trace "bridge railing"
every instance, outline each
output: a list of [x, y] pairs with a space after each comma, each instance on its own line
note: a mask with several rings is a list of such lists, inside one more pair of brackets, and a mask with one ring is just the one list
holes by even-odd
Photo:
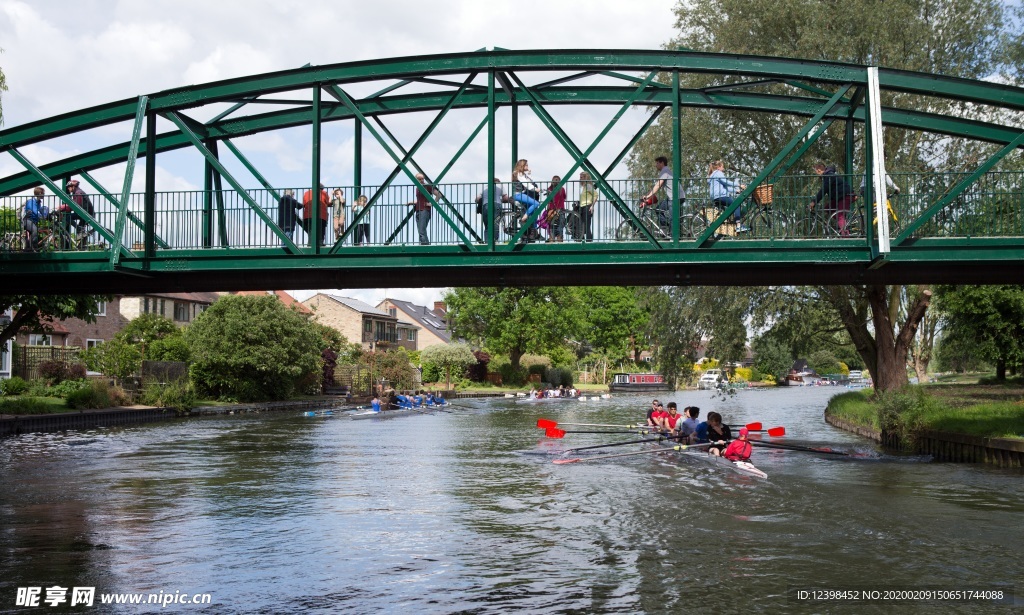
[[[1024, 237], [1024, 171], [1002, 171], [982, 174], [960, 193], [952, 192], [968, 177], [968, 173], [894, 173], [890, 176], [901, 191], [890, 199], [890, 237], [906, 234], [908, 238]], [[156, 192], [154, 218], [157, 250], [269, 248], [283, 245], [275, 229], [281, 219], [279, 198], [287, 188], [246, 190], [245, 197], [232, 190]], [[860, 196], [863, 174], [842, 176], [857, 196], [844, 224], [828, 204], [809, 210], [808, 205], [823, 184], [816, 175], [798, 174], [772, 178], [770, 191], [760, 190], [760, 203], [751, 198], [743, 204], [742, 228], [730, 223], [720, 226], [716, 236], [740, 241], [774, 239], [864, 239], [871, 215], [865, 212], [866, 199]], [[636, 232], [639, 220], [660, 244], [671, 238], [671, 223], [659, 225], [649, 207], [640, 207], [640, 198], [649, 191], [656, 179], [609, 180], [604, 186], [583, 186], [578, 180], [565, 183], [565, 208], [561, 218], [562, 241], [602, 244], [629, 242], [648, 243], [647, 234]], [[340, 250], [352, 249], [358, 241], [363, 246], [409, 246], [421, 243], [413, 206], [417, 190], [411, 185], [340, 187], [345, 199], [343, 226], [335, 228], [336, 205], [328, 209], [324, 244], [330, 249], [341, 238]], [[439, 196], [426, 232], [431, 245], [459, 245], [465, 240], [486, 245], [489, 216], [478, 212], [477, 199], [485, 187], [483, 183], [453, 183], [438, 185]], [[50, 194], [43, 201], [54, 214], [40, 227], [46, 251], [107, 250], [107, 243], [68, 213], [59, 213], [60, 201]], [[722, 212], [710, 199], [707, 177], [683, 177], [686, 199], [680, 210], [680, 240], [690, 241]], [[524, 241], [538, 241], [554, 233], [543, 215], [539, 234], [520, 230], [523, 207], [513, 201], [498, 205], [495, 244], [510, 244], [517, 235]], [[140, 250], [143, 244], [144, 193], [132, 193], [128, 202], [129, 213], [122, 236], [123, 245]], [[27, 196], [0, 197], [5, 246], [9, 250], [8, 236], [20, 234], [19, 218]], [[97, 223], [113, 234], [118, 214], [115, 203], [99, 194], [90, 194]], [[300, 208], [293, 240], [302, 247], [310, 244]], [[586, 189], [598, 194], [590, 217], [578, 207]], [[372, 201], [358, 222], [354, 205], [360, 193]], [[368, 238], [351, 227], [354, 222], [367, 225]], [[291, 188], [300, 204], [306, 189]], [[513, 186], [502, 183], [503, 193], [513, 197]], [[251, 207], [250, 202], [275, 224], [270, 225]], [[747, 184], [750, 178], [732, 177], [739, 184]], [[541, 186], [540, 200], [545, 198], [546, 184]], [[336, 187], [327, 186], [329, 197]]]

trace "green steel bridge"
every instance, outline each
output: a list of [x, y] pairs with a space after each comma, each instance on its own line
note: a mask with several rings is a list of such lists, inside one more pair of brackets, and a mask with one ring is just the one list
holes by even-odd
[[[0, 131], [0, 147], [25, 169], [0, 179], [0, 208], [20, 209], [33, 188], [43, 186], [54, 220], [44, 225], [41, 251], [25, 252], [17, 232], [5, 233], [0, 250], [0, 286], [11, 292], [126, 292], [287, 288], [590, 284], [696, 284], [713, 285], [956, 282], [1024, 282], [1024, 173], [1000, 169], [999, 162], [1024, 143], [1024, 89], [1002, 84], [842, 63], [681, 51], [485, 51], [314, 66], [174, 89], [69, 113]], [[733, 110], [803, 118], [803, 125], [756, 177], [743, 178], [748, 230], [740, 233], [730, 221], [735, 207], [712, 208], [705, 177], [681, 177], [686, 201], [672, 188], [672, 214], [667, 224], [658, 224], [638, 201], [654, 180], [609, 177], [660, 115], [670, 114], [674, 135], [688, 109]], [[511, 160], [519, 158], [519, 113], [530, 112], [573, 160], [560, 174], [568, 199], [563, 242], [530, 242], [532, 223], [541, 220], [541, 207], [523, 224], [512, 203], [476, 202], [488, 179], [508, 173], [495, 167], [498, 115], [511, 121]], [[322, 126], [333, 122], [348, 123], [354, 136], [353, 184], [345, 187], [347, 226], [336, 233], [328, 218], [325, 244], [314, 241], [323, 223], [313, 215], [308, 229], [289, 233], [279, 224], [279, 204], [289, 188], [300, 201], [308, 186], [321, 185]], [[886, 169], [882, 135], [887, 126], [995, 144], [991, 158], [954, 173], [901, 173]], [[817, 139], [836, 123], [845, 129], [847, 181], [866, 190], [843, 223], [827, 210], [808, 211], [807, 204], [821, 182], [816, 176], [789, 172]], [[231, 140], [296, 127], [309, 127], [311, 177], [303, 186], [274, 186]], [[203, 190], [170, 192], [158, 185], [156, 169], [162, 157], [181, 149], [202, 155]], [[122, 142], [46, 163], [30, 160], [30, 147], [98, 130], [105, 135], [123, 131]], [[552, 114], [564, 105], [606, 106], [616, 113], [583, 142], [575, 142]], [[452, 160], [425, 164], [423, 146], [447, 117], [472, 130]], [[593, 155], [628, 111], [647, 109], [646, 120], [609, 161]], [[895, 95], [914, 101], [956, 101], [987, 121], [881, 104]], [[479, 184], [445, 182], [446, 174], [476, 141], [486, 141], [486, 159], [475, 160]], [[364, 139], [393, 161], [394, 171], [377, 186], [363, 183]], [[403, 144], [386, 124], [399, 115], [419, 113], [431, 118], [416, 140]], [[410, 203], [418, 194], [429, 200], [433, 212], [428, 245], [420, 245]], [[79, 178], [94, 207], [92, 216], [63, 190], [71, 177]], [[107, 189], [92, 173], [112, 165], [124, 168], [123, 184]], [[590, 221], [573, 207], [585, 190], [597, 193]], [[696, 89], [680, 87], [680, 75], [705, 74], [712, 85]], [[260, 185], [245, 187], [226, 165], [225, 153]], [[679, 136], [667, 154], [672, 169], [682, 168]], [[144, 191], [131, 192], [138, 159], [144, 165]], [[886, 172], [900, 189], [898, 199], [887, 193]], [[351, 209], [357, 194], [368, 196], [366, 207]], [[866, 161], [864, 171], [850, 168], [859, 155]], [[577, 179], [583, 171], [593, 178], [585, 186]], [[415, 179], [420, 171], [436, 192]], [[80, 219], [81, 235], [68, 222]]]

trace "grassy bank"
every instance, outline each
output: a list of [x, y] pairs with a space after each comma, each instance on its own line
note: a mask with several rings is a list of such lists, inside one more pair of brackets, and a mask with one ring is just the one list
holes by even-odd
[[897, 433], [906, 441], [912, 440], [918, 430], [934, 430], [983, 437], [1024, 439], [1024, 386], [1017, 384], [1005, 385], [940, 385], [908, 388], [905, 392], [883, 394], [873, 398], [871, 391], [857, 391], [841, 394], [831, 399], [827, 408], [830, 414], [856, 424]]
[[64, 399], [52, 397], [39, 397], [17, 396], [0, 399], [0, 415], [36, 415], [74, 412], [75, 410], [69, 407]]

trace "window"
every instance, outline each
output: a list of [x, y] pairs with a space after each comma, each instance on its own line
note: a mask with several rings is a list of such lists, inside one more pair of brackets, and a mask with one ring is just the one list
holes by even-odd
[[33, 346], [52, 346], [52, 337], [48, 334], [30, 334], [29, 337], [28, 345]]
[[105, 340], [99, 339], [86, 339], [86, 348], [91, 349], [95, 348], [103, 344]]
[[398, 329], [397, 334], [397, 341], [403, 341], [404, 335], [404, 329]]
[[395, 307], [391, 307], [387, 310], [390, 316], [395, 317], [397, 312], [397, 311]]
[[387, 331], [386, 327], [386, 323], [382, 321], [377, 321], [376, 326], [375, 337], [378, 341], [387, 339], [386, 338]]
[[143, 313], [149, 313], [150, 311], [150, 299], [147, 297], [145, 297], [143, 303]]
[[173, 302], [174, 318], [175, 321], [188, 322], [190, 318], [189, 304], [182, 302]]
[[372, 321], [368, 319], [364, 319], [364, 333], [371, 333], [373, 332], [373, 328]]
[[159, 311], [158, 313], [162, 316], [166, 316], [166, 300], [164, 299], [160, 299], [159, 302]]
[[413, 341], [417, 340], [415, 335], [416, 331], [414, 330], [409, 330], [408, 333], [408, 341]]
[[96, 316], [106, 316], [106, 311], [107, 303], [104, 301], [98, 301], [96, 304], [96, 308], [95, 312]]

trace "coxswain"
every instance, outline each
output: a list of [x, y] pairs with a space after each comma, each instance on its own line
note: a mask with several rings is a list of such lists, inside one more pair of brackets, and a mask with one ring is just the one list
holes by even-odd
[[749, 461], [752, 451], [752, 446], [748, 438], [748, 429], [744, 427], [739, 429], [739, 434], [738, 439], [732, 441], [721, 455], [732, 461]]
[[722, 418], [720, 414], [716, 412], [709, 412], [707, 421], [708, 427], [708, 440], [713, 443], [708, 450], [709, 453], [716, 456], [720, 456], [728, 443], [732, 439], [731, 432], [728, 426], [722, 423]]

